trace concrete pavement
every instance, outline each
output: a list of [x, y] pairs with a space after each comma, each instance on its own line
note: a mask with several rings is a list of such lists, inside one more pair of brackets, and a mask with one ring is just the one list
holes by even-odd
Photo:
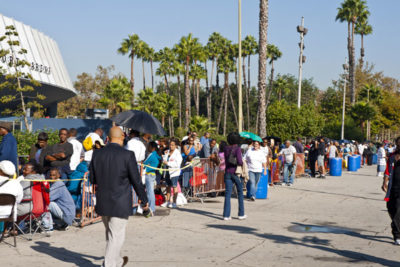
[[[237, 220], [237, 200], [232, 198], [232, 221], [222, 221], [223, 197], [212, 198], [202, 203], [191, 203], [183, 208], [171, 210], [167, 209], [160, 209], [160, 215], [147, 219], [135, 216], [130, 218], [127, 230], [127, 235], [122, 254], [129, 256], [128, 266], [400, 266], [400, 247], [392, 244], [390, 222], [383, 199], [384, 195], [380, 188], [383, 179], [376, 177], [376, 166], [370, 166], [353, 173], [344, 172], [342, 177], [329, 177], [323, 179], [298, 178], [293, 187], [274, 187], [269, 190], [268, 200], [245, 201], [245, 209], [249, 219], [242, 221]], [[19, 239], [17, 249], [0, 243], [0, 266], [101, 266], [105, 245], [103, 224], [99, 223], [81, 229], [73, 227], [65, 232], [56, 232], [50, 237], [37, 235], [32, 242]]]

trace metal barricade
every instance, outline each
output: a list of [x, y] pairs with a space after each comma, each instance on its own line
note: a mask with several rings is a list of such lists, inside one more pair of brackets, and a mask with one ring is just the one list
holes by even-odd
[[95, 186], [91, 184], [88, 178], [89, 174], [90, 173], [86, 172], [84, 177], [82, 189], [82, 200], [81, 219], [79, 225], [81, 227], [94, 223], [101, 221], [101, 216], [97, 215], [95, 211], [96, 199], [95, 190], [96, 190]]
[[193, 176], [190, 180], [191, 190], [191, 194], [188, 196], [193, 200], [198, 200], [203, 201], [204, 198], [207, 197], [207, 194], [216, 193], [225, 191], [224, 175], [224, 171], [220, 171], [218, 167], [214, 165], [214, 163], [207, 158], [203, 158], [199, 159], [194, 159], [192, 163], [193, 163]]

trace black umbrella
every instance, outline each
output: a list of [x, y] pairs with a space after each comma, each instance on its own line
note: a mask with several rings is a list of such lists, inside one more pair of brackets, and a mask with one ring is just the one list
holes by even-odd
[[265, 138], [269, 140], [272, 139], [273, 139], [277, 142], [281, 143], [281, 138], [280, 138], [276, 136], [266, 136]]
[[145, 112], [137, 110], [128, 110], [130, 111], [125, 111], [118, 114], [110, 119], [121, 126], [127, 127], [137, 131], [143, 133], [153, 134], [161, 136], [165, 136], [166, 134], [161, 124], [158, 119], [151, 115]]

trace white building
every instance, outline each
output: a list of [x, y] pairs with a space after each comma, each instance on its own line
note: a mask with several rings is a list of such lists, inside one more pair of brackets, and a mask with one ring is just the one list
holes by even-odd
[[[35, 88], [40, 94], [47, 96], [45, 100], [40, 103], [46, 108], [48, 116], [55, 117], [57, 113], [57, 103], [67, 99], [76, 95], [76, 92], [71, 81], [60, 52], [57, 43], [52, 39], [41, 32], [11, 18], [6, 17], [0, 14], [0, 36], [4, 35], [6, 26], [13, 25], [16, 29], [19, 35], [20, 46], [29, 52], [23, 55], [17, 55], [18, 59], [24, 59], [31, 63], [30, 67], [27, 66], [23, 71], [31, 74], [33, 78], [41, 83], [41, 87]], [[8, 72], [12, 71], [8, 67], [9, 62], [16, 59], [9, 55], [0, 58], [0, 66]], [[0, 43], [0, 49], [8, 49], [8, 45], [4, 41]], [[7, 90], [1, 90], [0, 96], [7, 94]], [[11, 108], [17, 104], [15, 101], [12, 105], [6, 106]], [[0, 105], [0, 109], [5, 109], [5, 105]]]

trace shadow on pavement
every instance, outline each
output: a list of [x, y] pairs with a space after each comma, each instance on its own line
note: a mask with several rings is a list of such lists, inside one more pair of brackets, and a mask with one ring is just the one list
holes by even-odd
[[40, 253], [46, 254], [50, 256], [63, 262], [67, 262], [81, 266], [90, 267], [99, 266], [94, 264], [89, 260], [86, 258], [90, 258], [94, 260], [102, 260], [103, 258], [104, 257], [99, 257], [88, 255], [83, 254], [71, 251], [64, 248], [51, 246], [49, 243], [40, 241], [35, 242], [36, 246], [31, 246], [32, 249]]
[[322, 191], [306, 189], [303, 189], [292, 187], [287, 189], [291, 190], [302, 191], [307, 192], [324, 194], [340, 196], [355, 198], [361, 199], [378, 201], [382, 202], [384, 197], [383, 194], [381, 199], [365, 197], [361, 196], [352, 195], [339, 193], [335, 193]]
[[214, 213], [202, 210], [192, 209], [184, 208], [180, 208], [175, 210], [180, 211], [191, 213], [200, 215], [210, 217], [210, 218], [222, 220], [222, 216], [218, 215]]
[[[360, 263], [364, 262], [380, 264], [384, 266], [392, 267], [396, 267], [400, 266], [400, 261], [395, 261], [377, 257], [363, 253], [347, 250], [342, 250], [330, 247], [330, 240], [325, 239], [321, 239], [317, 237], [311, 236], [306, 236], [302, 238], [299, 238], [282, 235], [270, 234], [261, 234], [257, 232], [258, 230], [254, 228], [243, 226], [227, 225], [223, 224], [215, 225], [210, 224], [206, 227], [227, 231], [233, 231], [242, 234], [252, 235], [256, 237], [273, 241], [274, 243], [285, 244], [291, 244], [304, 247], [309, 248], [315, 249], [339, 255], [339, 256], [347, 258], [346, 262], [356, 263]], [[343, 261], [343, 259], [339, 258], [333, 258], [325, 257], [324, 259], [325, 261], [329, 260], [334, 262]], [[315, 259], [318, 260], [317, 256]]]

